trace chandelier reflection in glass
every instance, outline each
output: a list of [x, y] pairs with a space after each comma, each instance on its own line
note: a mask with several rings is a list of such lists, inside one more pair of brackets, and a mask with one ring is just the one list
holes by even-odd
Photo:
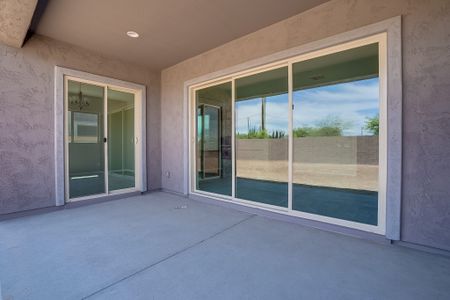
[[69, 102], [71, 106], [73, 106], [78, 107], [80, 111], [84, 108], [89, 106], [90, 105], [88, 101], [86, 96], [82, 94], [82, 84], [80, 81], [79, 86], [79, 93], [75, 95], [70, 95], [69, 98]]

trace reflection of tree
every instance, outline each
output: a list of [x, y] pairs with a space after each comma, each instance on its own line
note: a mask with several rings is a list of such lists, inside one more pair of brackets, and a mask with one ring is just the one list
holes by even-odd
[[377, 115], [371, 118], [367, 118], [366, 122], [365, 129], [369, 130], [373, 135], [379, 135], [379, 114], [377, 114]]
[[248, 129], [248, 133], [237, 133], [236, 136], [239, 139], [280, 139], [285, 137], [286, 135], [284, 131], [279, 130], [275, 130], [269, 133], [267, 129], [260, 129], [262, 128], [257, 129], [255, 127]]
[[[336, 115], [329, 115], [323, 119], [316, 122], [314, 126], [306, 126], [298, 127], [293, 129], [293, 138], [306, 137], [331, 136], [342, 136], [344, 131], [345, 130], [352, 127], [352, 121], [345, 121], [340, 117]], [[270, 132], [266, 129], [262, 129], [261, 127], [253, 127], [248, 129], [247, 133], [241, 133], [237, 132], [236, 137], [239, 139], [277, 139], [286, 138], [286, 132], [279, 130], [275, 130]], [[368, 120], [365, 128], [371, 131], [374, 135], [378, 135], [378, 116]]]
[[347, 121], [347, 122], [343, 121], [339, 116], [333, 115], [329, 115], [323, 119], [317, 122], [315, 126], [308, 126], [298, 127], [293, 129], [293, 136], [296, 137], [319, 136], [342, 136], [344, 129], [351, 127], [351, 122]]

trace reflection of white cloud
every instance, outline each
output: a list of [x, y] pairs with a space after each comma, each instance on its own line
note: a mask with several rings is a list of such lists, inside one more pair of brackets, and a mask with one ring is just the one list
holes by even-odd
[[368, 117], [372, 117], [378, 113], [378, 106], [379, 93], [378, 78], [354, 82], [338, 84], [331, 86], [314, 88], [301, 91], [294, 92], [294, 102], [295, 106], [294, 115], [294, 127], [309, 126], [313, 126], [330, 115], [337, 116], [346, 123], [351, 124], [344, 132], [345, 135], [357, 135], [361, 134], [361, 130], [364, 126]]
[[[361, 135], [361, 128], [364, 128], [367, 118], [372, 117], [378, 113], [379, 107], [379, 91], [378, 78], [346, 83], [314, 88], [293, 92], [293, 99], [295, 107], [293, 115], [294, 128], [303, 126], [314, 127], [319, 122], [325, 119], [331, 115], [340, 118], [344, 123], [350, 125], [344, 131], [344, 135]], [[277, 96], [268, 97], [266, 103], [266, 127], [269, 131], [280, 130], [287, 132], [288, 122], [288, 99], [286, 94]], [[247, 128], [259, 128], [261, 124], [261, 98], [254, 99], [236, 102], [236, 131], [242, 133], [247, 132]]]
[[[266, 129], [270, 132], [277, 130], [287, 132], [288, 124], [288, 98], [286, 93], [282, 95], [274, 96], [266, 98]], [[254, 99], [236, 102], [236, 131], [240, 133], [246, 133], [248, 128], [260, 128], [261, 124], [261, 98]]]

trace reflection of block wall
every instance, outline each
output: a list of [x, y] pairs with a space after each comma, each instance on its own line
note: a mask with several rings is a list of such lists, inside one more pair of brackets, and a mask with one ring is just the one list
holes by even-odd
[[237, 160], [288, 160], [288, 139], [236, 139], [236, 156]]
[[378, 136], [359, 136], [361, 137], [356, 137], [357, 141], [357, 147], [358, 151], [357, 152], [358, 158], [357, 160], [358, 164], [378, 165], [379, 161], [379, 140]]
[[[357, 164], [378, 165], [378, 136], [355, 136], [353, 137], [307, 137], [294, 139], [294, 162], [311, 163], [350, 164]], [[236, 139], [236, 154], [238, 160], [288, 160], [288, 139]]]

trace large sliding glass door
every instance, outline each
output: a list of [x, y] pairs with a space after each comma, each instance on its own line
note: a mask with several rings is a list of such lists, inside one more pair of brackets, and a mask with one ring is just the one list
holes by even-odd
[[135, 105], [135, 93], [126, 91], [103, 85], [87, 82], [73, 78], [66, 78], [66, 141], [67, 150], [66, 155], [66, 200], [68, 201], [109, 194], [114, 191], [121, 191], [136, 188], [136, 176], [135, 171], [136, 161], [135, 157], [137, 137], [135, 133], [135, 118], [136, 114]]
[[192, 192], [218, 196], [222, 199], [261, 207], [293, 215], [379, 233], [385, 229], [386, 146], [385, 141], [385, 88], [382, 84], [385, 79], [385, 35], [380, 35], [289, 59], [274, 66], [252, 70], [230, 76], [219, 84], [211, 84], [192, 88], [192, 114], [191, 135], [196, 137], [191, 159], [193, 181]]

